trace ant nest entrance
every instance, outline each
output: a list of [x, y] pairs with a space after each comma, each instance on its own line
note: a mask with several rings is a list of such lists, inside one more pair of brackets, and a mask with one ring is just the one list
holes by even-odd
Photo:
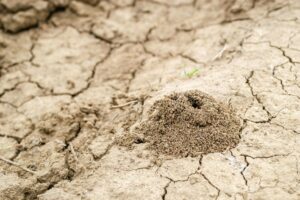
[[200, 91], [193, 90], [181, 93], [174, 93], [155, 102], [150, 109], [148, 113], [148, 119], [135, 129], [135, 132], [142, 137], [137, 137], [128, 135], [125, 143], [129, 144], [145, 142], [149, 144], [148, 148], [159, 154], [172, 155], [177, 157], [196, 156], [200, 154], [204, 154], [216, 152], [221, 152], [227, 149], [235, 147], [239, 143], [240, 122], [231, 108], [217, 101], [210, 96]]

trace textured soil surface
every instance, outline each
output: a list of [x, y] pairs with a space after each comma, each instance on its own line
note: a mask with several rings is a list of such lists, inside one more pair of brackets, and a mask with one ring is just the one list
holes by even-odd
[[193, 157], [198, 155], [216, 152], [222, 152], [236, 146], [239, 141], [239, 134], [240, 126], [239, 120], [231, 109], [214, 100], [213, 98], [204, 93], [195, 90], [182, 93], [174, 93], [155, 102], [148, 112], [149, 118], [140, 124], [135, 131], [135, 135], [129, 134], [125, 135], [123, 144], [127, 141], [130, 148], [134, 143], [149, 143], [149, 148], [159, 154], [173, 155], [178, 157]]
[[[202, 199], [237, 200], [296, 200], [300, 199], [300, 0], [294, 0], [135, 0], [0, 0], [0, 200], [27, 200], [31, 199], [48, 200], [96, 200], [100, 199], [117, 200], [157, 200], [197, 200]], [[148, 114], [152, 106], [174, 92], [185, 92], [191, 90], [203, 91], [217, 101], [234, 109], [241, 123], [239, 143], [224, 151], [185, 157], [154, 153], [151, 149], [147, 148], [148, 142], [138, 141], [129, 149], [118, 145], [116, 139], [133, 132], [150, 118]]]

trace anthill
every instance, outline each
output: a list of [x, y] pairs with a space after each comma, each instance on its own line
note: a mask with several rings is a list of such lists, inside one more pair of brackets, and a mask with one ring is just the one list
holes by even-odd
[[155, 102], [150, 109], [148, 113], [148, 119], [142, 123], [134, 132], [138, 135], [142, 135], [142, 137], [138, 137], [130, 135], [126, 136], [124, 144], [130, 145], [133, 143], [145, 142], [149, 144], [148, 148], [160, 154], [173, 155], [178, 157], [191, 156], [215, 152], [221, 152], [229, 148], [235, 147], [239, 141], [239, 134], [240, 124], [238, 119], [232, 109], [222, 103], [218, 102], [210, 96], [200, 91], [193, 90], [182, 93], [174, 93]]

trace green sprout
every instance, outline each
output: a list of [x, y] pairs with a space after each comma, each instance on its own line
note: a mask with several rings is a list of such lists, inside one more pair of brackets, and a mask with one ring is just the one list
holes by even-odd
[[192, 70], [188, 71], [189, 72], [184, 71], [184, 75], [189, 78], [191, 78], [196, 75], [198, 74], [199, 70], [198, 68], [193, 68]]

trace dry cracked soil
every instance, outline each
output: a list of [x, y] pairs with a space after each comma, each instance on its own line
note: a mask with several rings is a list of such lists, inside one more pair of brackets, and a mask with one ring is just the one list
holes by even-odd
[[[7, 200], [100, 200], [204, 200], [208, 199], [221, 200], [300, 200], [300, 0], [79, 0], [0, 0], [0, 200]], [[219, 151], [175, 156], [167, 149], [168, 154], [153, 152], [149, 142], [141, 137], [134, 141], [130, 148], [119, 145], [116, 141], [128, 133], [132, 133], [146, 121], [153, 105], [174, 92], [180, 94], [191, 90], [200, 91], [234, 110], [240, 125], [235, 143]], [[194, 111], [188, 112], [182, 109], [183, 121], [177, 121], [189, 129], [189, 117], [193, 116]], [[182, 144], [199, 145], [191, 137], [180, 138]], [[146, 134], [151, 137], [151, 130], [158, 134], [153, 126]], [[169, 119], [180, 119], [173, 115]], [[162, 148], [160, 142], [157, 148]]]

